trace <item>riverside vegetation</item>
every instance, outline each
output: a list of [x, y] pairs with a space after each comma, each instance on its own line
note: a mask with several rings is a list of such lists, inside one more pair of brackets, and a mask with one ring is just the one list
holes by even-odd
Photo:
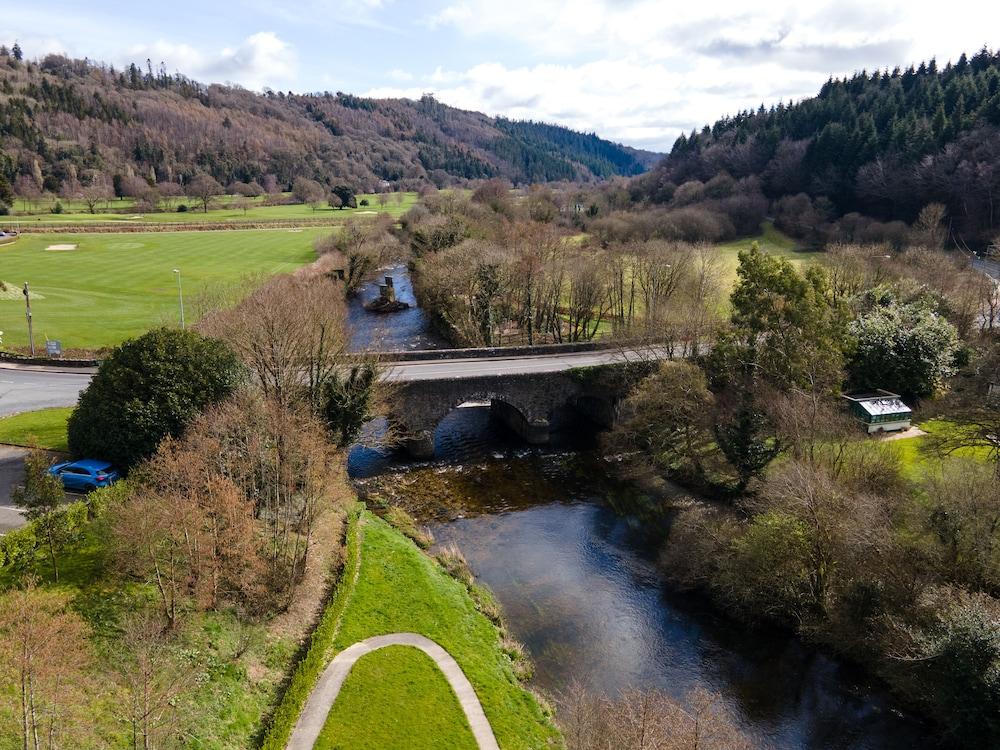
[[[750, 623], [778, 623], [873, 667], [906, 700], [933, 715], [946, 739], [962, 747], [992, 745], [1000, 738], [997, 673], [1000, 662], [997, 536], [1000, 406], [988, 395], [1000, 369], [1000, 344], [991, 311], [996, 300], [980, 294], [984, 279], [957, 267], [942, 275], [949, 258], [927, 250], [909, 250], [890, 263], [874, 249], [838, 247], [823, 255], [821, 263], [799, 273], [787, 261], [752, 250], [740, 254], [739, 280], [731, 296], [729, 320], [719, 328], [712, 351], [690, 363], [668, 363], [637, 385], [625, 406], [627, 416], [608, 438], [608, 452], [635, 456], [625, 462], [639, 478], [663, 475], [678, 479], [719, 500], [668, 503], [672, 521], [662, 548], [662, 567], [678, 587], [705, 591], [728, 613]], [[865, 438], [837, 401], [841, 387], [894, 389], [930, 415], [942, 415], [918, 448]]]

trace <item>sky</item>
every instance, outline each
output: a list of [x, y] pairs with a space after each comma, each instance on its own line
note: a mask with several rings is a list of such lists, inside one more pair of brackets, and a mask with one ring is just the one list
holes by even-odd
[[744, 109], [812, 96], [829, 76], [915, 63], [936, 56], [940, 63], [1000, 42], [1000, 3], [867, 0], [748, 3], [742, 0], [668, 2], [645, 0], [297, 0], [244, 0], [236, 4], [178, 0], [168, 3], [37, 0], [4, 8], [0, 39], [9, 45], [16, 39], [32, 60], [53, 52], [120, 65], [147, 60], [205, 82], [234, 83], [254, 90], [341, 91], [370, 96], [418, 98], [428, 92], [447, 104], [495, 115], [557, 123], [640, 148], [667, 152], [679, 134]]

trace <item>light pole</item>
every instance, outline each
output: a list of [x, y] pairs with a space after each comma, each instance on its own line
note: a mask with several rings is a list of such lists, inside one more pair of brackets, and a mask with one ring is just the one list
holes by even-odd
[[32, 314], [30, 304], [30, 295], [28, 282], [24, 282], [23, 292], [26, 303], [26, 316], [28, 331], [31, 356], [35, 357], [35, 350], [33, 338], [32, 322]]
[[176, 276], [177, 281], [179, 305], [180, 319], [180, 324], [183, 331], [185, 328], [185, 323], [184, 308], [182, 288], [181, 277], [181, 273], [179, 269], [175, 268], [173, 272]]

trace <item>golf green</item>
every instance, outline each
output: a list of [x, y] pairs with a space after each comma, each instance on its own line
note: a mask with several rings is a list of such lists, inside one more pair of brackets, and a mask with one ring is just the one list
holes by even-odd
[[6, 347], [24, 347], [28, 342], [24, 298], [20, 291], [25, 281], [30, 283], [35, 345], [43, 351], [46, 338], [60, 340], [64, 349], [94, 349], [114, 345], [158, 325], [177, 324], [179, 317], [178, 283], [173, 269], [178, 269], [187, 304], [185, 311], [188, 324], [198, 315], [198, 294], [220, 282], [234, 282], [245, 276], [288, 272], [313, 260], [312, 240], [331, 228], [230, 231], [176, 232], [113, 234], [24, 234], [17, 242], [0, 247], [0, 326]]

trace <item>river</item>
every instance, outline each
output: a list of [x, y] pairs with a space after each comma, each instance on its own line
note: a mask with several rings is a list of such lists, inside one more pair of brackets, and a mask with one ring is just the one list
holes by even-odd
[[[672, 592], [657, 562], [658, 538], [633, 510], [645, 506], [633, 488], [615, 481], [592, 449], [594, 435], [566, 415], [554, 424], [553, 441], [546, 449], [529, 449], [490, 419], [488, 408], [472, 406], [455, 410], [437, 428], [435, 461], [416, 464], [379, 451], [354, 447], [348, 467], [362, 496], [374, 490], [399, 502], [429, 524], [439, 544], [457, 544], [476, 576], [496, 593], [513, 634], [525, 644], [536, 666], [536, 685], [554, 695], [576, 681], [611, 695], [624, 687], [660, 689], [681, 700], [696, 687], [717, 692], [748, 733], [768, 748], [821, 750], [921, 750], [932, 747], [926, 727], [894, 707], [884, 689], [859, 670], [810, 646], [786, 632], [749, 630], [724, 616], [699, 597]], [[387, 334], [381, 340], [409, 349], [415, 340]], [[404, 326], [425, 318], [418, 308], [410, 308]], [[398, 291], [410, 286], [400, 278], [406, 269], [395, 269]], [[355, 302], [353, 316], [370, 315]]]

